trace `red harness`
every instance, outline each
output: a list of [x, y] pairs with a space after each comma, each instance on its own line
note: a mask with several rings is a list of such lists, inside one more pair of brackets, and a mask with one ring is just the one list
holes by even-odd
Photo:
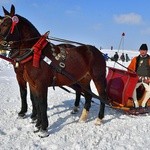
[[[40, 39], [35, 43], [31, 49], [33, 50], [33, 56], [29, 56], [26, 58], [20, 61], [19, 63], [23, 64], [31, 60], [32, 58], [33, 60], [33, 66], [37, 68], [39, 68], [40, 60], [42, 51], [47, 44], [49, 42], [46, 40], [49, 32], [47, 32], [43, 35], [42, 35]], [[17, 60], [13, 59], [0, 55], [0, 59], [1, 58], [12, 63], [14, 65], [16, 65], [16, 61]]]
[[32, 48], [34, 52], [33, 59], [33, 66], [39, 68], [39, 65], [42, 51], [47, 44], [48, 42], [46, 39], [48, 35], [48, 33], [46, 33], [42, 36], [41, 37], [37, 42]]
[[42, 35], [40, 39], [35, 43], [31, 49], [33, 50], [33, 56], [30, 56], [20, 62], [22, 64], [23, 64], [31, 60], [32, 58], [33, 60], [33, 66], [37, 68], [39, 68], [39, 67], [41, 56], [42, 51], [47, 44], [49, 42], [46, 40], [49, 32], [47, 32], [43, 35]]

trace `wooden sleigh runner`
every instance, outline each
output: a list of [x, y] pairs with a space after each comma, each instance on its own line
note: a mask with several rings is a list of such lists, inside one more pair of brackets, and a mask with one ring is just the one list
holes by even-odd
[[[132, 97], [133, 91], [137, 82], [138, 82], [138, 77], [136, 73], [132, 73], [127, 71], [114, 68], [109, 67], [108, 69], [107, 82], [107, 92], [108, 98], [111, 102], [113, 108], [122, 110], [124, 112], [128, 114], [136, 115], [150, 112], [150, 99], [148, 100], [146, 108], [139, 107], [138, 109], [136, 108], [134, 108], [134, 103]], [[142, 99], [143, 101], [144, 92], [145, 92], [143, 88], [141, 87], [140, 87], [136, 90], [138, 90], [137, 95], [139, 104], [141, 107]], [[142, 94], [143, 96], [141, 96]]]

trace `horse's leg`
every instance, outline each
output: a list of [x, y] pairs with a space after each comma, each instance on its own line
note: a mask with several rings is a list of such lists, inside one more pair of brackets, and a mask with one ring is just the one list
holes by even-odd
[[[99, 112], [98, 117], [96, 120], [95, 125], [100, 125], [102, 120], [104, 117], [105, 108], [105, 104], [102, 102], [100, 102], [100, 108]], [[103, 99], [104, 101], [104, 98]]]
[[20, 91], [21, 103], [21, 109], [19, 113], [18, 112], [18, 116], [23, 117], [24, 117], [27, 111], [28, 106], [27, 105], [27, 86], [25, 81], [22, 82], [18, 81]]
[[27, 105], [27, 82], [24, 80], [23, 75], [23, 68], [24, 70], [23, 66], [18, 67], [20, 68], [15, 68], [14, 66], [14, 70], [16, 74], [16, 78], [19, 86], [21, 101], [21, 109], [19, 113], [18, 112], [18, 116], [23, 117], [24, 117], [27, 111], [28, 106]]
[[[79, 122], [85, 122], [87, 119], [90, 107], [91, 107], [91, 103], [92, 95], [90, 94], [88, 93], [90, 92], [84, 91], [85, 99], [85, 103], [82, 113], [80, 117]], [[90, 84], [89, 85], [87, 88], [87, 90], [91, 91]]]
[[[93, 80], [97, 89], [98, 92], [103, 101], [106, 100], [107, 103], [106, 87], [106, 77], [104, 75], [100, 75], [96, 77], [93, 77]], [[105, 104], [106, 103], [101, 102], [100, 107], [99, 113], [98, 114], [98, 118], [97, 118], [95, 123], [96, 125], [100, 125], [103, 118], [104, 118]]]
[[32, 89], [32, 93], [34, 97], [35, 103], [36, 101], [37, 117], [37, 121], [35, 127], [36, 127], [36, 131], [39, 131], [39, 136], [42, 137], [47, 137], [48, 135], [47, 126], [48, 128], [48, 124], [47, 109], [47, 93], [48, 89], [47, 87], [43, 87], [42, 90], [35, 90], [34, 88], [34, 93]]
[[[18, 116], [23, 117], [24, 117], [26, 113], [28, 108], [27, 101], [27, 83], [24, 79], [23, 76], [24, 75], [20, 76], [21, 74], [17, 74], [17, 79], [19, 86], [20, 91], [21, 103], [21, 109], [19, 113], [18, 112]], [[37, 113], [35, 105], [34, 98], [32, 95], [31, 89], [30, 91], [30, 97], [32, 104], [32, 110], [31, 119], [35, 120], [36, 118]]]
[[76, 91], [76, 96], [73, 109], [71, 112], [71, 114], [75, 114], [78, 113], [79, 109], [79, 105], [81, 96], [81, 92], [80, 91]]
[[32, 104], [32, 112], [31, 117], [33, 123], [37, 118], [37, 114], [36, 103], [34, 99], [34, 97], [31, 90], [30, 91], [30, 97]]

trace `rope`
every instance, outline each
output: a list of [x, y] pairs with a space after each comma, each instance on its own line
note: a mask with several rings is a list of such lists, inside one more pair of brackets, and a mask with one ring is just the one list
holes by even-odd
[[49, 40], [57, 41], [61, 42], [72, 43], [80, 45], [87, 45], [79, 42], [63, 39], [54, 37], [49, 37], [48, 41]]
[[[98, 96], [91, 91], [88, 90], [78, 82], [75, 83], [78, 84], [80, 87], [81, 85], [81, 88], [85, 90], [87, 92], [93, 96], [91, 97], [93, 97], [100, 100], [101, 102], [105, 104], [109, 105], [111, 104], [107, 103], [106, 102], [100, 95]], [[78, 81], [74, 78], [69, 74], [67, 73], [69, 72], [65, 72], [63, 69], [61, 72], [61, 74], [62, 74], [66, 76], [66, 77], [72, 81]]]
[[[60, 88], [69, 93], [74, 94], [76, 94], [72, 92], [66, 88], [62, 86], [59, 86]], [[91, 101], [91, 102], [97, 105], [100, 105], [92, 100]], [[86, 96], [82, 93], [79, 93], [84, 97]], [[83, 105], [83, 102], [81, 100], [80, 101]]]

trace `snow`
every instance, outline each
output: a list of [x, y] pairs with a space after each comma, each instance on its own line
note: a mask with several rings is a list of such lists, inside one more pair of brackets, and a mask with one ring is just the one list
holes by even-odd
[[[150, 146], [150, 114], [141, 115], [137, 116], [127, 115], [115, 109], [113, 109], [107, 106], [105, 113], [105, 118], [103, 119], [103, 123], [99, 126], [95, 126], [94, 123], [98, 113], [99, 107], [99, 101], [96, 99], [92, 99], [96, 102], [93, 103], [89, 113], [88, 119], [86, 123], [77, 123], [83, 107], [84, 99], [82, 96], [82, 102], [80, 105], [80, 112], [75, 115], [70, 114], [72, 107], [73, 107], [75, 95], [68, 93], [60, 88], [56, 88], [55, 91], [50, 87], [48, 93], [48, 112], [49, 126], [48, 130], [50, 134], [48, 138], [42, 138], [38, 137], [36, 133], [33, 133], [34, 125], [30, 120], [31, 108], [31, 104], [28, 92], [28, 102], [29, 106], [27, 114], [27, 117], [23, 119], [19, 118], [17, 113], [20, 111], [20, 97], [19, 88], [16, 79], [14, 71], [12, 65], [7, 62], [3, 60], [0, 60], [0, 92], [1, 90], [0, 99], [0, 150], [136, 150], [149, 150]], [[138, 54], [138, 52], [132, 51], [123, 51], [128, 54], [130, 58]], [[102, 52], [107, 53], [111, 57], [115, 52], [115, 50], [102, 50]], [[114, 66], [114, 62], [108, 61], [106, 66]], [[126, 66], [130, 63], [128, 62], [123, 62], [125, 63], [119, 62]], [[125, 69], [117, 64], [115, 64], [115, 67]], [[95, 90], [94, 83], [91, 83], [94, 92]]]

